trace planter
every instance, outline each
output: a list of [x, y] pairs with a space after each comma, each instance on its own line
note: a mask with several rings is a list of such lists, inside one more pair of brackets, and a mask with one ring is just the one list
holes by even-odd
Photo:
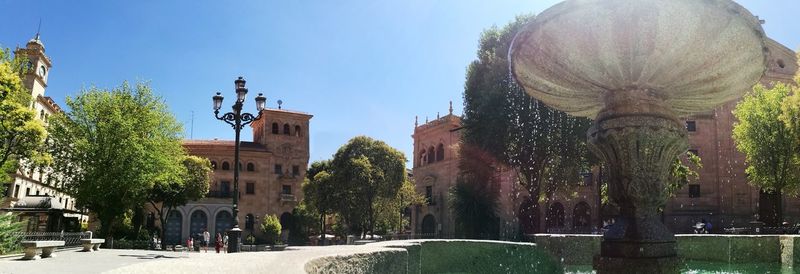
[[283, 244], [276, 244], [271, 246], [270, 251], [281, 251], [285, 250], [285, 248], [289, 245]]

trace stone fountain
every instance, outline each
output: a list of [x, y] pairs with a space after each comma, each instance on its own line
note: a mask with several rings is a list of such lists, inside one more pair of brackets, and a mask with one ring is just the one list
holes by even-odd
[[679, 117], [709, 111], [715, 107], [739, 97], [757, 83], [765, 72], [767, 63], [766, 37], [758, 19], [740, 5], [728, 0], [567, 0], [546, 10], [519, 31], [512, 45], [509, 57], [514, 78], [532, 96], [552, 107], [573, 115], [594, 118], [594, 124], [588, 133], [590, 148], [609, 166], [609, 198], [621, 210], [617, 222], [602, 236], [601, 255], [594, 260], [594, 266], [598, 273], [676, 273], [679, 261], [676, 255], [675, 237], [660, 220], [659, 208], [664, 207], [667, 197], [665, 190], [670, 164], [688, 148], [687, 131]]

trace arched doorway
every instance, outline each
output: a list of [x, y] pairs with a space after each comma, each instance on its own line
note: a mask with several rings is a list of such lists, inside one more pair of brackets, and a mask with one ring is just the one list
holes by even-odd
[[284, 213], [280, 215], [280, 222], [282, 230], [285, 230], [290, 228], [292, 221], [292, 214], [288, 212], [284, 212]]
[[292, 225], [292, 214], [288, 212], [284, 212], [280, 217], [281, 229], [281, 239], [284, 243], [288, 241], [289, 235]]
[[207, 227], [208, 218], [205, 212], [201, 210], [196, 210], [191, 214], [190, 223], [190, 236], [195, 237], [198, 233], [202, 234]]
[[182, 223], [183, 217], [181, 213], [176, 210], [172, 210], [168, 215], [166, 219], [166, 223], [163, 242], [166, 244], [180, 244], [182, 241], [181, 237], [182, 231]]
[[539, 232], [539, 220], [540, 222], [539, 205], [533, 200], [528, 197], [521, 205], [518, 211], [518, 218], [520, 225], [520, 229], [523, 234], [534, 234]]
[[576, 232], [591, 232], [591, 208], [587, 203], [582, 201], [577, 204], [574, 209], [573, 216], [573, 227]]
[[424, 238], [431, 238], [435, 236], [436, 230], [436, 221], [434, 216], [430, 214], [428, 214], [423, 218], [421, 226], [422, 233]]
[[555, 202], [550, 205], [548, 209], [546, 220], [546, 227], [548, 232], [561, 232], [560, 230], [564, 227], [564, 223], [565, 215], [564, 208], [562, 204], [558, 202]]
[[227, 211], [221, 211], [216, 214], [215, 221], [215, 231], [210, 233], [215, 233], [214, 236], [217, 233], [224, 235], [225, 232], [233, 226], [233, 219], [231, 214]]

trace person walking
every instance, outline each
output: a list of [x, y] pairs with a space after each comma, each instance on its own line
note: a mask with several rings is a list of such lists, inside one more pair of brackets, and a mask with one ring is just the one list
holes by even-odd
[[215, 239], [215, 247], [216, 253], [220, 253], [220, 249], [222, 248], [222, 238], [220, 233], [217, 233]]
[[223, 252], [226, 253], [227, 253], [228, 243], [228, 235], [226, 234], [224, 235], [223, 236]]
[[190, 253], [194, 248], [194, 245], [192, 237], [190, 236], [187, 240], [187, 249]]
[[203, 236], [203, 247], [205, 252], [207, 253], [208, 249], [208, 245], [209, 245], [211, 239], [210, 238], [210, 233], [206, 230], [208, 229], [204, 229]]

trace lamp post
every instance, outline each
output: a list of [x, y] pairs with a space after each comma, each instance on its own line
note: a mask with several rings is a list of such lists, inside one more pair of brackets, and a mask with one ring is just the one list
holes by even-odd
[[241, 234], [242, 232], [239, 227], [238, 210], [239, 187], [238, 186], [239, 172], [241, 167], [239, 158], [240, 144], [240, 131], [246, 125], [261, 118], [261, 111], [265, 108], [266, 98], [260, 93], [255, 99], [258, 115], [255, 116], [250, 113], [242, 113], [243, 104], [248, 90], [245, 86], [246, 81], [241, 76], [235, 82], [236, 101], [232, 107], [233, 111], [224, 114], [220, 116], [219, 113], [224, 97], [218, 92], [212, 97], [214, 113], [216, 118], [225, 122], [232, 126], [235, 132], [234, 173], [233, 210], [233, 228], [227, 231], [229, 239], [228, 252], [233, 253], [240, 251]]

